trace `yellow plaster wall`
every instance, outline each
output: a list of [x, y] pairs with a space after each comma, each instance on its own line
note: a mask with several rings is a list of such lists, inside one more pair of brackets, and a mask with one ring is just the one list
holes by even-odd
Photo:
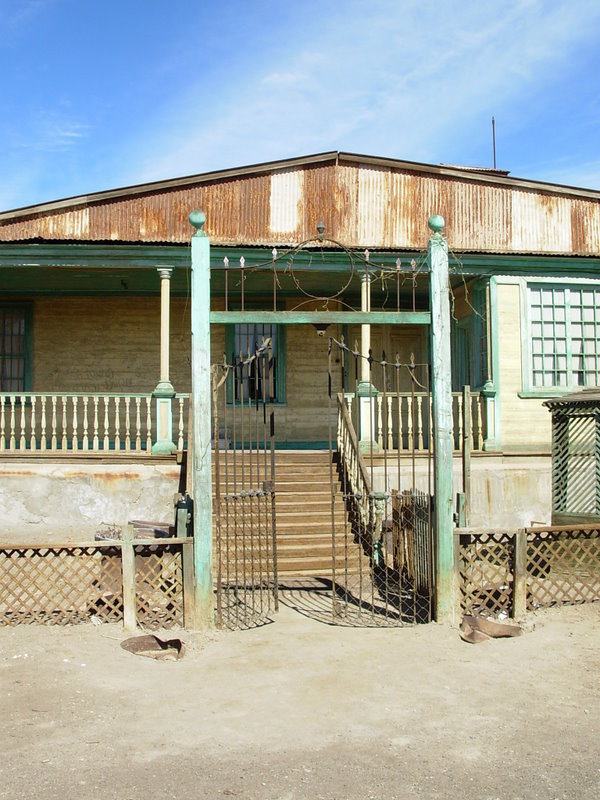
[[548, 410], [542, 406], [542, 399], [519, 398], [522, 387], [522, 369], [521, 326], [526, 325], [525, 315], [520, 303], [520, 288], [518, 284], [498, 284], [497, 289], [498, 315], [498, 324], [500, 405], [500, 449], [521, 449], [548, 448], [551, 443], [551, 416]]
[[[34, 355], [33, 391], [150, 393], [158, 383], [160, 362], [160, 302], [158, 298], [101, 298], [40, 298], [35, 300], [33, 337]], [[287, 402], [276, 409], [276, 434], [279, 441], [325, 441], [328, 437], [328, 370], [327, 337], [320, 337], [312, 325], [287, 327]], [[191, 374], [189, 302], [182, 298], [173, 298], [171, 302], [170, 377], [176, 391], [190, 392]], [[222, 362], [225, 345], [225, 325], [214, 325], [211, 331], [211, 352], [213, 362]], [[333, 389], [336, 394], [341, 384], [339, 366], [334, 366]], [[334, 404], [331, 417], [335, 419], [337, 410]]]

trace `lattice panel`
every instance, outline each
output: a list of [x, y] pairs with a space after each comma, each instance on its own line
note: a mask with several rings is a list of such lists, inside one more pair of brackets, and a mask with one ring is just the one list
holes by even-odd
[[123, 618], [123, 601], [120, 550], [116, 548], [73, 545], [43, 548], [0, 548], [0, 625], [13, 625], [26, 623], [65, 624], [89, 621], [92, 616], [111, 623]]
[[462, 614], [471, 614], [497, 615], [503, 612], [510, 613], [512, 608], [513, 558], [513, 536], [507, 532], [484, 532], [482, 533], [460, 534], [459, 553], [459, 576]]
[[569, 603], [573, 604], [600, 599], [600, 529], [586, 529], [529, 531], [527, 549], [527, 591], [529, 608]]
[[135, 550], [136, 584], [136, 610], [138, 624], [148, 629], [179, 627], [183, 626], [183, 576], [181, 547], [175, 546], [136, 545]]

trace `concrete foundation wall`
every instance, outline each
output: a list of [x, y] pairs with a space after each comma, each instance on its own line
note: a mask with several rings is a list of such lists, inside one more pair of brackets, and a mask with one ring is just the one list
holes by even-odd
[[[123, 526], [132, 518], [170, 522], [174, 520], [173, 498], [179, 487], [180, 467], [166, 462], [114, 464], [30, 462], [0, 462], [0, 481], [3, 489], [0, 495], [0, 540], [14, 542], [35, 542], [90, 541], [102, 523]], [[535, 522], [549, 523], [551, 514], [551, 460], [549, 456], [507, 456], [490, 454], [472, 459], [472, 499], [469, 525], [473, 527], [523, 527]], [[427, 491], [427, 459], [421, 459], [416, 468], [416, 486]], [[407, 458], [401, 466], [401, 487], [410, 488], [413, 479], [410, 462]], [[454, 493], [460, 491], [462, 484], [460, 459], [454, 459]], [[375, 489], [384, 490], [384, 470], [379, 465], [375, 470]], [[396, 471], [388, 469], [388, 487], [395, 487]]]
[[[506, 455], [489, 453], [481, 456], [474, 456], [471, 461], [471, 505], [468, 521], [469, 527], [516, 528], [529, 526], [533, 522], [550, 524], [552, 495], [551, 482], [551, 457], [542, 455]], [[396, 469], [387, 469], [387, 488], [385, 483], [383, 466], [376, 466], [375, 471], [375, 488], [381, 492], [395, 485]], [[425, 458], [416, 461], [416, 488], [428, 491], [427, 462]], [[412, 486], [412, 470], [410, 459], [405, 459], [400, 468], [400, 486], [405, 489]], [[462, 470], [460, 458], [454, 458], [453, 465], [454, 496], [462, 490]], [[430, 489], [433, 494], [433, 474]]]
[[133, 519], [141, 519], [173, 523], [174, 519], [173, 498], [179, 487], [180, 468], [175, 464], [155, 463], [97, 464], [18, 462], [0, 463], [0, 481], [3, 489], [0, 495], [0, 542], [54, 542], [91, 541], [102, 523], [121, 526]]

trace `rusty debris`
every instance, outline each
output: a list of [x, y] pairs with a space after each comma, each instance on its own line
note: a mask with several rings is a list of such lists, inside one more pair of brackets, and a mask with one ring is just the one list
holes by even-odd
[[483, 617], [471, 615], [465, 615], [461, 623], [459, 630], [461, 639], [469, 643], [480, 643], [486, 641], [491, 638], [510, 638], [522, 635], [522, 629], [517, 623], [508, 623], [494, 622]]
[[162, 661], [173, 661], [180, 660], [185, 655], [185, 647], [182, 640], [175, 638], [164, 640], [153, 634], [145, 634], [143, 635], [131, 637], [121, 642], [121, 647], [125, 650], [133, 654]]

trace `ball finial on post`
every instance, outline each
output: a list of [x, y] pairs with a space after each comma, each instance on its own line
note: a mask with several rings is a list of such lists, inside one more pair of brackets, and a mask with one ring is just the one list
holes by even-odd
[[429, 217], [428, 224], [429, 228], [435, 233], [440, 233], [445, 226], [445, 221], [442, 215], [438, 214], [434, 214]]
[[199, 236], [205, 236], [206, 234], [202, 229], [202, 228], [206, 221], [206, 216], [204, 212], [199, 210], [192, 210], [189, 215], [188, 218], [192, 226], [196, 229], [194, 235]]

